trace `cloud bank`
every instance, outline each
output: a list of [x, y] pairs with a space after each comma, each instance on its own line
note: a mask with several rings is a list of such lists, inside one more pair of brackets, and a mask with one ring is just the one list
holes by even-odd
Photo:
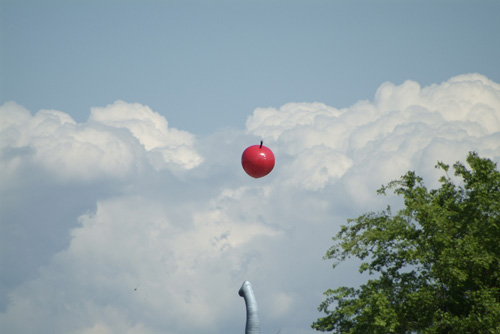
[[[3, 152], [2, 168], [11, 173], [27, 163], [32, 163], [61, 179], [87, 181], [102, 178], [122, 178], [136, 173], [148, 163], [157, 170], [169, 168], [192, 169], [202, 162], [200, 155], [193, 149], [194, 138], [192, 134], [169, 127], [166, 119], [146, 106], [119, 101], [105, 107], [93, 108], [87, 123], [77, 124], [68, 114], [54, 110], [42, 110], [33, 115], [23, 107], [11, 101], [3, 105], [1, 112], [2, 121], [0, 126], [1, 136], [0, 148]], [[3, 177], [9, 177], [4, 172]]]
[[[45, 109], [34, 114], [12, 101], [0, 106], [0, 239], [0, 331], [11, 333], [225, 333], [244, 332], [244, 302], [236, 293], [244, 279], [252, 282], [260, 308], [262, 332], [313, 333], [309, 326], [320, 315], [316, 310], [325, 289], [360, 282], [354, 262], [334, 271], [322, 258], [340, 224], [369, 210], [381, 210], [392, 197], [380, 198], [374, 193], [381, 185], [413, 169], [432, 187], [440, 174], [433, 168], [437, 161], [449, 163], [464, 159], [470, 150], [500, 162], [500, 85], [479, 74], [464, 74], [424, 88], [412, 80], [399, 85], [383, 83], [372, 101], [361, 101], [343, 110], [320, 103], [289, 103], [279, 108], [258, 108], [248, 118], [245, 129], [229, 129], [201, 138], [170, 126], [165, 118], [144, 105], [119, 101], [104, 107], [92, 108], [87, 123], [76, 123], [66, 112]], [[243, 149], [261, 140], [276, 153], [276, 167], [268, 177], [255, 180], [245, 175], [238, 163]]]

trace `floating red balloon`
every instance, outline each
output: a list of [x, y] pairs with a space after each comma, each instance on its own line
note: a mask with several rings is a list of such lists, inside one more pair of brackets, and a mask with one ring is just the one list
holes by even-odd
[[248, 175], [254, 178], [259, 178], [265, 176], [270, 173], [273, 169], [275, 164], [275, 160], [273, 152], [268, 148], [262, 145], [262, 140], [260, 145], [254, 145], [249, 147], [244, 151], [242, 155], [242, 159], [241, 163], [243, 168]]

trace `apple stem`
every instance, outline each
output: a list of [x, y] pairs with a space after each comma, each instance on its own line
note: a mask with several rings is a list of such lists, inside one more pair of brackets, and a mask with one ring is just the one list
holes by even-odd
[[260, 144], [260, 148], [262, 148], [263, 142], [261, 139]]

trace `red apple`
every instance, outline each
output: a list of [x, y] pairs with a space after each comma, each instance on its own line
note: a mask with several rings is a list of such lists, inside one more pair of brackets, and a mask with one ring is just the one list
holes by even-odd
[[248, 175], [254, 178], [259, 178], [265, 176], [270, 173], [273, 169], [275, 164], [275, 158], [273, 152], [268, 148], [262, 145], [262, 140], [260, 145], [254, 145], [249, 147], [244, 151], [242, 155], [242, 159], [241, 163], [243, 168]]

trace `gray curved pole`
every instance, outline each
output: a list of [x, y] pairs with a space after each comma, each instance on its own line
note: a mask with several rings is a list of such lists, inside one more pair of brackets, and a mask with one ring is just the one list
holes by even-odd
[[244, 281], [239, 291], [239, 295], [244, 298], [246, 305], [247, 319], [246, 323], [245, 334], [260, 334], [260, 323], [258, 313], [258, 308], [256, 300], [250, 282]]

